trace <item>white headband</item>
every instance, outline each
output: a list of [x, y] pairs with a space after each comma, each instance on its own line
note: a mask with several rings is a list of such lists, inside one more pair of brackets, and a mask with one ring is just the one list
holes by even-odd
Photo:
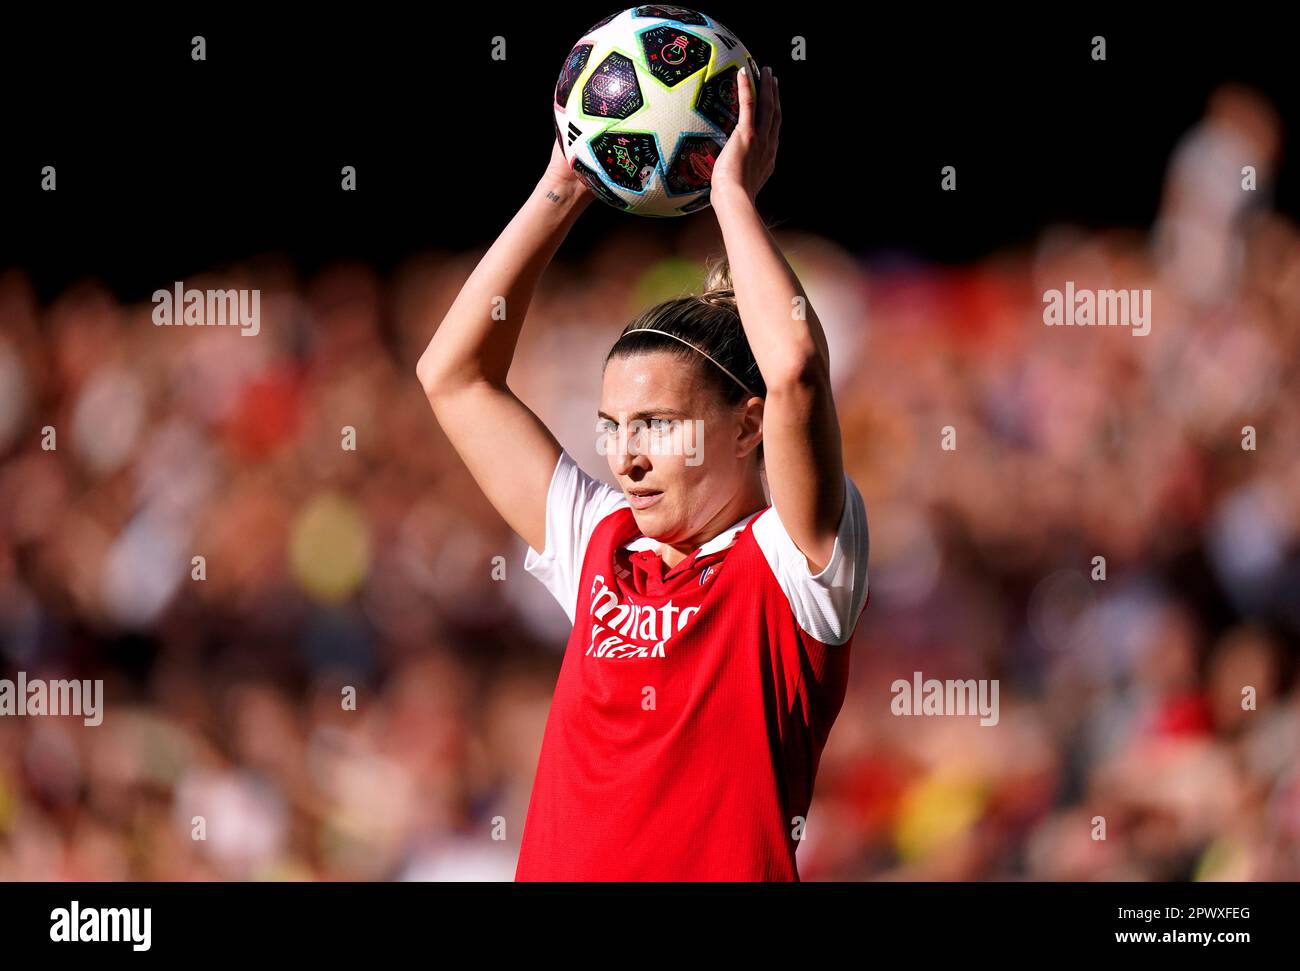
[[624, 335], [641, 331], [652, 332], [675, 339], [696, 351], [707, 358], [726, 374], [751, 396], [760, 397], [730, 371], [709, 354], [690, 342], [674, 334], [654, 328], [642, 327], [624, 331]]

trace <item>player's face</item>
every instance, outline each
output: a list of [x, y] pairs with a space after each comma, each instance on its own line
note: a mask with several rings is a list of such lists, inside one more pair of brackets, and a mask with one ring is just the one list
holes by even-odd
[[605, 371], [598, 420], [599, 444], [621, 489], [627, 497], [642, 533], [665, 543], [688, 542], [708, 527], [721, 509], [743, 486], [753, 448], [740, 444], [746, 430], [740, 412], [729, 407], [712, 388], [700, 380], [695, 369], [668, 353], [648, 353], [610, 360]]

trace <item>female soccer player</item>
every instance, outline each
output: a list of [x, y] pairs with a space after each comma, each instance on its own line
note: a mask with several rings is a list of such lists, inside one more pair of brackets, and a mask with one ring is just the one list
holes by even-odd
[[[798, 281], [757, 213], [753, 199], [773, 169], [781, 116], [775, 78], [764, 68], [756, 106], [747, 79], [739, 83], [739, 121], [713, 169], [711, 197], [730, 263], [715, 267], [706, 293], [654, 306], [623, 329], [604, 362], [599, 443], [619, 490], [584, 472], [535, 415], [510, 392], [506, 379], [525, 312], [540, 275], [591, 196], [557, 148], [536, 190], [474, 270], [422, 356], [417, 370], [436, 417], [490, 501], [528, 545], [524, 568], [543, 582], [574, 622], [551, 705], [517, 865], [516, 880], [798, 880], [796, 857], [821, 752], [844, 697], [851, 637], [867, 599], [867, 525], [861, 494], [844, 472], [824, 333]], [[494, 297], [505, 296], [508, 321], [493, 320]]]

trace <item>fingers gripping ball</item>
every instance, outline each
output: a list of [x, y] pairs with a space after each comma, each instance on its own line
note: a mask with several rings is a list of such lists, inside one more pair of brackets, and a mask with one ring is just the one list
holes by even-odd
[[708, 206], [712, 165], [737, 123], [739, 112], [737, 85], [740, 67], [747, 66], [750, 89], [756, 93], [757, 68], [747, 50], [730, 30], [709, 16], [671, 4], [633, 7], [609, 16], [588, 30], [570, 52], [554, 90], [553, 107], [557, 138], [568, 162], [601, 201], [622, 210], [645, 216], [677, 216]]

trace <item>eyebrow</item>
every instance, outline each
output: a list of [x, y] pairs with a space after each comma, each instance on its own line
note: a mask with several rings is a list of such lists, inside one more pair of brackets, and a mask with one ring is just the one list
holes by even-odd
[[[688, 413], [677, 409], [669, 408], [658, 408], [638, 411], [629, 416], [629, 420], [636, 420], [659, 416], [685, 418], [689, 417]], [[602, 411], [598, 411], [598, 417], [618, 424], [616, 419]]]

